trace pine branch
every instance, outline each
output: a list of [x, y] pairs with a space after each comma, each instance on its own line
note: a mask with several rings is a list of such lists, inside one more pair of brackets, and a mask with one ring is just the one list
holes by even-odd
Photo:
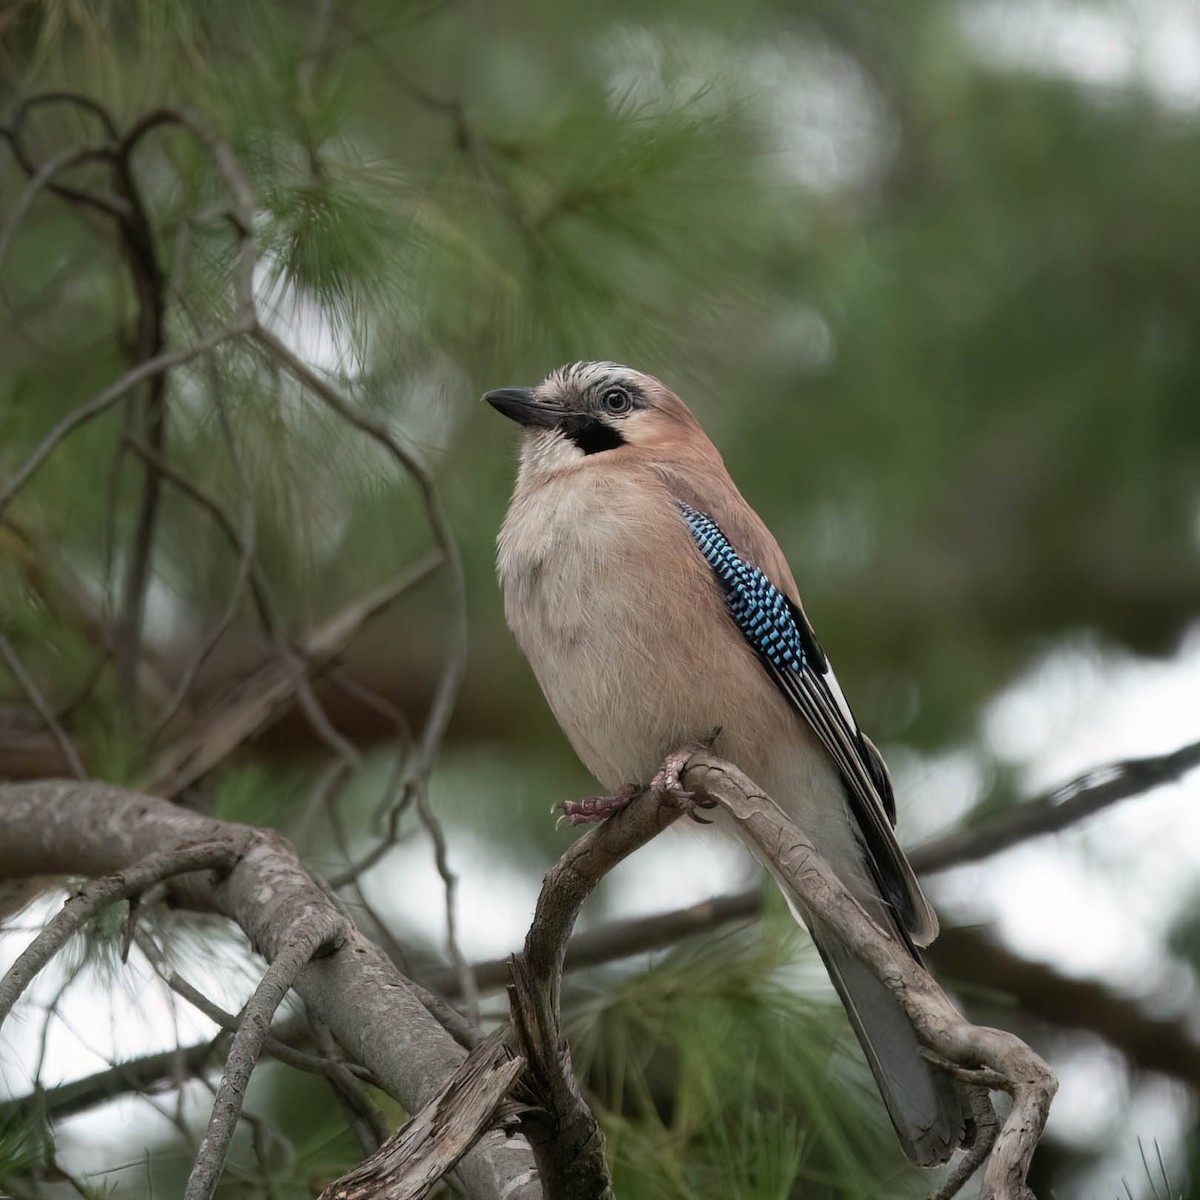
[[988, 858], [1019, 843], [1065, 828], [1112, 805], [1179, 779], [1200, 764], [1200, 741], [1195, 741], [1169, 753], [1142, 758], [1126, 759], [1089, 771], [1064, 785], [1015, 806], [989, 819], [954, 830], [914, 849], [908, 856], [917, 873], [932, 873]]
[[[199, 911], [216, 911], [236, 921], [268, 962], [283, 961], [262, 998], [264, 1010], [300, 960], [293, 987], [309, 1008], [408, 1111], [421, 1109], [460, 1067], [466, 1054], [430, 1015], [386, 956], [359, 934], [327, 889], [304, 870], [289, 843], [276, 833], [200, 816], [158, 799], [101, 784], [57, 781], [0, 786], [0, 876], [15, 878], [33, 874], [99, 874], [131, 870], [145, 859], [209, 840], [236, 847], [236, 863], [226, 876], [216, 880], [194, 872], [171, 881], [169, 894], [177, 905]], [[464, 1156], [456, 1171], [468, 1196], [482, 1200], [534, 1200], [538, 1193], [528, 1149], [492, 1130]], [[308, 961], [313, 944], [328, 944], [333, 929], [342, 931], [333, 952]], [[242, 1059], [233, 1065], [242, 1079], [246, 1060], [255, 1056], [249, 1032]]]
[[275, 656], [250, 674], [235, 681], [214, 698], [190, 729], [161, 750], [141, 786], [147, 791], [164, 796], [175, 796], [221, 764], [239, 747], [279, 717], [297, 699], [296, 669], [318, 676], [325, 666], [335, 661], [368, 621], [424, 580], [443, 564], [440, 555], [433, 551], [391, 581], [348, 604], [300, 639], [298, 649], [302, 664], [290, 667]]

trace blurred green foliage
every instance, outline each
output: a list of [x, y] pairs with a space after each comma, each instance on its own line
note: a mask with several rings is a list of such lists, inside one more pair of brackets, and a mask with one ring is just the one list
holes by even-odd
[[[1195, 245], [1200, 122], [1136, 85], [1097, 92], [1060, 77], [990, 68], [957, 0], [858, 3], [475, 4], [253, 0], [49, 0], [9, 7], [0, 36], [7, 101], [64, 87], [100, 100], [122, 129], [161, 105], [187, 104], [236, 151], [258, 201], [259, 297], [287, 337], [332, 370], [435, 470], [466, 558], [471, 664], [435, 795], [445, 817], [533, 876], [561, 844], [544, 815], [549, 802], [588, 788], [503, 627], [492, 547], [513, 475], [513, 434], [475, 401], [485, 387], [532, 382], [563, 360], [614, 358], [660, 375], [690, 402], [789, 555], [813, 619], [865, 726], [879, 739], [933, 751], [976, 738], [980, 708], [1055, 639], [1084, 630], [1102, 643], [1167, 655], [1196, 614], [1200, 583], [1200, 258]], [[647, 974], [600, 976], [577, 1012], [581, 1061], [608, 1124], [622, 1196], [787, 1196], [907, 1194], [873, 1099], [828, 1066], [826, 1051], [841, 1017], [779, 985], [780, 956], [768, 942], [666, 961]], [[241, 343], [173, 373], [168, 396], [170, 460], [236, 511], [252, 503], [258, 555], [289, 629], [299, 632], [400, 568], [429, 542], [416, 492], [388, 460]], [[53, 424], [128, 366], [137, 301], [108, 219], [42, 193], [15, 229], [0, 279], [0, 478], [10, 478]], [[116, 411], [73, 434], [12, 507], [21, 537], [0, 529], [0, 604], [6, 632], [56, 706], [84, 692], [97, 650], [80, 623], [30, 583], [29, 545], [111, 615], [138, 496], [134, 463], [114, 475], [123, 417]], [[166, 127], [147, 136], [133, 155], [168, 285], [168, 343], [180, 346], [229, 319], [233, 238], [211, 211], [224, 195], [208, 156], [183, 132]], [[185, 496], [164, 494], [146, 630], [168, 676], [223, 612], [238, 566], [217, 529]], [[367, 630], [348, 666], [419, 720], [441, 658], [445, 593], [435, 580]], [[311, 772], [314, 745], [293, 730], [220, 780], [220, 812], [291, 828], [288, 798]], [[109, 671], [70, 717], [94, 770], [134, 778], [148, 757], [115, 717]], [[96, 118], [60, 102], [29, 117], [27, 149], [38, 160], [99, 135]], [[267, 654], [247, 603], [199, 679], [210, 691]], [[386, 766], [372, 758], [357, 791], [361, 842]], [[330, 1168], [321, 1113], [294, 1178]], [[332, 832], [307, 818], [297, 837], [314, 859], [331, 856]], [[6, 158], [0, 212], [13, 213], [26, 180]], [[104, 170], [85, 163], [66, 178], [103, 190]], [[270, 1103], [288, 1121], [282, 1086]]]

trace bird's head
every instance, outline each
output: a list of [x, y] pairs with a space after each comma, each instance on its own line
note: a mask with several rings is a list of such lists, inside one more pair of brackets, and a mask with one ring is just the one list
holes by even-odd
[[687, 406], [658, 379], [624, 366], [608, 362], [575, 362], [555, 369], [534, 388], [503, 388], [487, 392], [483, 398], [499, 411], [525, 428], [524, 464], [542, 474], [551, 474], [604, 460], [605, 455], [624, 457], [631, 453], [665, 451], [674, 443], [683, 443], [701, 432]]

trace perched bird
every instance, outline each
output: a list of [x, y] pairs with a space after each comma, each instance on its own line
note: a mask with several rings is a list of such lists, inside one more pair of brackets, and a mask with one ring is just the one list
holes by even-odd
[[[524, 428], [517, 482], [498, 540], [498, 568], [507, 620], [563, 730], [586, 767], [620, 800], [653, 781], [661, 766], [679, 747], [715, 736], [714, 752], [737, 764], [789, 813], [875, 921], [898, 935], [914, 956], [937, 935], [937, 920], [894, 836], [895, 806], [890, 778], [878, 751], [860, 730], [804, 614], [795, 581], [773, 536], [738, 491], [715, 448], [683, 401], [657, 379], [613, 362], [582, 362], [555, 369], [536, 387], [488, 391], [485, 400]], [[893, 996], [822, 923], [800, 910], [845, 1006], [907, 1155], [920, 1166], [942, 1163], [967, 1139], [969, 1126], [961, 1087], [921, 1056], [915, 1031]], [[586, 817], [612, 805], [576, 807]]]

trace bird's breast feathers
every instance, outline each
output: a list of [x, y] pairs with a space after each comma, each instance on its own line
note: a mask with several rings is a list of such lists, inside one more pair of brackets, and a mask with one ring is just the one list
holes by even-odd
[[762, 737], [764, 724], [778, 729], [781, 743], [795, 737], [794, 716], [764, 680], [757, 659], [728, 617], [725, 600], [709, 566], [699, 554], [680, 509], [665, 483], [648, 478], [631, 487], [600, 472], [580, 471], [529, 487], [518, 487], [498, 541], [498, 569], [508, 621], [559, 722], [587, 767], [608, 787], [648, 780], [667, 752], [722, 725], [726, 753], [744, 750], [738, 759], [748, 771], [769, 769], [750, 749], [772, 743]]

